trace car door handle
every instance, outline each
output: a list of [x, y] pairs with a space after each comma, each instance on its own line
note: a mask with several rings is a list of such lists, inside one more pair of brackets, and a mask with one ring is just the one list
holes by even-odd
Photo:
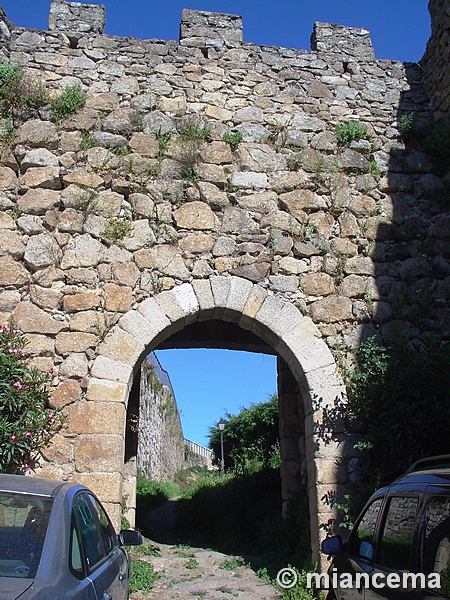
[[109, 594], [105, 592], [104, 593], [102, 600], [112, 600], [112, 596]]
[[127, 579], [127, 574], [125, 572], [121, 571], [118, 576], [119, 581], [123, 582], [124, 581]]

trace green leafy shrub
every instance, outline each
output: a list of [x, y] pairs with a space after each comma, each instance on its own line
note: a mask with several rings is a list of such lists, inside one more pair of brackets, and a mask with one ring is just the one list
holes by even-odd
[[348, 145], [350, 142], [361, 139], [367, 139], [368, 136], [367, 127], [359, 122], [354, 120], [349, 120], [349, 121], [338, 123], [335, 128], [334, 132], [337, 140], [340, 145]]
[[161, 133], [161, 127], [155, 134], [158, 141], [158, 160], [164, 158], [165, 152], [167, 148], [169, 142], [174, 132], [170, 131], [165, 133]]
[[409, 114], [405, 114], [401, 116], [398, 122], [398, 129], [402, 137], [405, 139], [409, 138], [412, 134], [415, 122], [415, 116], [413, 112]]
[[4, 62], [0, 62], [0, 115], [6, 118], [13, 118], [21, 115], [22, 111], [27, 107], [37, 107], [41, 106], [47, 102], [47, 96], [45, 88], [41, 80], [25, 74], [19, 65], [9, 64]]
[[65, 87], [61, 93], [53, 99], [51, 103], [54, 120], [58, 123], [69, 117], [85, 105], [86, 95], [78, 84]]
[[[223, 432], [225, 463], [225, 467], [241, 474], [258, 471], [262, 466], [269, 466], [277, 453], [278, 437], [278, 397], [275, 393], [268, 401], [255, 404], [248, 408], [244, 408], [236, 415], [227, 414], [227, 423]], [[216, 457], [220, 457], [220, 432], [216, 425], [210, 428], [209, 437], [209, 445]]]
[[325, 420], [329, 421], [344, 415], [350, 429], [359, 434], [360, 441], [355, 446], [361, 453], [361, 478], [357, 487], [354, 507], [357, 511], [373, 490], [393, 480], [415, 461], [425, 456], [448, 453], [448, 424], [450, 420], [450, 406], [448, 393], [450, 389], [450, 344], [429, 333], [412, 341], [399, 336], [392, 341], [389, 348], [383, 347], [372, 337], [355, 350], [347, 348], [344, 352], [347, 358], [353, 354], [356, 365], [355, 369], [343, 365], [343, 374], [347, 384], [348, 404], [336, 407], [335, 415], [328, 413]]
[[37, 371], [28, 367], [25, 352], [27, 341], [20, 330], [16, 329], [13, 321], [0, 327], [0, 472], [9, 473], [24, 473], [32, 468], [38, 457], [39, 450], [45, 446], [62, 424], [62, 416], [58, 411], [48, 408], [48, 375]]
[[231, 149], [233, 152], [237, 149], [239, 145], [243, 140], [243, 136], [241, 132], [239, 131], [235, 131], [237, 132], [228, 132], [224, 134], [222, 140], [230, 145]]
[[9, 117], [0, 120], [0, 144], [9, 145], [14, 140], [15, 134], [15, 129], [13, 119], [10, 115]]

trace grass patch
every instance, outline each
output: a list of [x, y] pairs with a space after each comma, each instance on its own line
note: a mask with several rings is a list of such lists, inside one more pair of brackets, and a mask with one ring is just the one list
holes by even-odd
[[236, 569], [241, 566], [245, 566], [245, 560], [241, 557], [236, 557], [225, 560], [219, 566], [220, 569], [225, 570], [229, 570], [231, 571]]
[[147, 562], [139, 560], [134, 560], [132, 564], [130, 582], [130, 594], [138, 591], [147, 592], [151, 591], [155, 582], [160, 578], [160, 575], [154, 571], [153, 567]]

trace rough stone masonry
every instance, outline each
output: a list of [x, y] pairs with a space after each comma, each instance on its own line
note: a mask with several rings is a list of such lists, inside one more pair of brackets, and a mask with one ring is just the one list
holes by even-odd
[[[53, 373], [53, 404], [67, 415], [66, 427], [43, 453], [40, 475], [84, 481], [100, 495], [117, 524], [123, 498], [128, 498], [128, 517], [133, 520], [134, 475], [125, 464], [128, 396], [143, 356], [190, 323], [223, 320], [257, 335], [279, 356], [293, 383], [280, 397], [283, 498], [287, 501], [303, 468], [308, 472], [313, 558], [319, 559], [319, 534], [335, 515], [327, 498], [342, 495], [349, 474], [339, 457], [351, 451], [352, 442], [339, 429], [324, 439], [318, 435], [324, 408], [345, 392], [331, 349], [340, 341], [354, 345], [373, 333], [385, 340], [399, 330], [413, 338], [424, 330], [437, 330], [449, 338], [450, 265], [449, 214], [436, 199], [443, 185], [428, 155], [402, 135], [402, 125], [413, 115], [415, 122], [429, 128], [448, 117], [449, 93], [448, 48], [449, 9], [447, 0], [430, 0], [433, 34], [421, 65], [375, 58], [368, 31], [324, 23], [314, 24], [312, 52], [244, 43], [240, 16], [183, 10], [180, 42], [104, 35], [104, 7], [52, 0], [48, 31], [29, 30], [11, 24], [0, 9], [0, 60], [16, 64], [53, 94], [76, 84], [87, 94], [84, 107], [61, 123], [52, 122], [49, 108], [32, 109], [16, 125], [14, 140], [3, 147], [0, 171], [0, 320], [13, 316], [30, 341], [28, 351], [34, 368]], [[336, 137], [336, 126], [351, 121], [365, 126], [368, 134], [345, 144]]]

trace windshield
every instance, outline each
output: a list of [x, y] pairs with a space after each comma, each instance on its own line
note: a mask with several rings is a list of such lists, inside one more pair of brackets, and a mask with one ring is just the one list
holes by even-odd
[[48, 524], [52, 501], [52, 499], [23, 494], [0, 492], [0, 577], [34, 578], [39, 564]]

